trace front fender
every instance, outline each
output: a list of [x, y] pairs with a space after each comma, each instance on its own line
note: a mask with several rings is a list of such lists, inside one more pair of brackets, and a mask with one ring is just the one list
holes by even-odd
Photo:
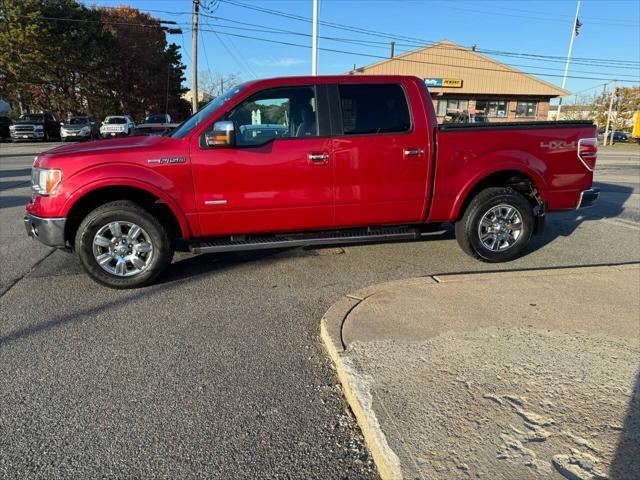
[[180, 226], [184, 238], [189, 238], [198, 233], [193, 231], [187, 218], [187, 213], [195, 211], [191, 173], [188, 165], [174, 167], [167, 171], [171, 175], [158, 172], [152, 168], [126, 163], [111, 163], [92, 166], [74, 173], [71, 177], [63, 179], [60, 190], [55, 196], [47, 197], [37, 197], [29, 209], [31, 213], [38, 215], [40, 211], [46, 210], [47, 214], [42, 216], [66, 217], [75, 203], [87, 194], [100, 188], [121, 186], [136, 188], [147, 192], [155, 196], [167, 205], [174, 215]]

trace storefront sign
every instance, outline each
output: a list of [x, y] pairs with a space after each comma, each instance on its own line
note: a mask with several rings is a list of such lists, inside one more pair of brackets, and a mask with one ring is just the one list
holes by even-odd
[[463, 79], [443, 78], [425, 78], [425, 83], [427, 87], [431, 87], [454, 88], [462, 88], [463, 84]]

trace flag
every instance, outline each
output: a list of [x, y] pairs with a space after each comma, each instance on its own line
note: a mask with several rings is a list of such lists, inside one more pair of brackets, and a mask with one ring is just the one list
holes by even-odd
[[582, 25], [582, 24], [577, 17], [576, 19], [575, 26], [575, 36], [577, 37], [579, 34], [579, 30]]

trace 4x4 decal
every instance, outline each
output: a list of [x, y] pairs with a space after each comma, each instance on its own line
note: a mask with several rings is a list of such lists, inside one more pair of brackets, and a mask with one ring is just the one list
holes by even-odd
[[578, 147], [575, 141], [570, 143], [563, 141], [554, 141], [544, 142], [544, 141], [540, 143], [540, 147], [549, 149], [553, 150], [562, 149], [574, 149]]

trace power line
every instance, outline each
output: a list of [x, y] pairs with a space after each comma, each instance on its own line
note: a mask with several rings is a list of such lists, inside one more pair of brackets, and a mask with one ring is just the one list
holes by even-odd
[[[563, 77], [563, 75], [558, 75], [536, 72], [526, 72], [517, 70], [484, 68], [480, 67], [463, 66], [450, 64], [413, 60], [400, 57], [394, 57], [394, 61], [401, 61], [411, 63], [423, 64], [441, 66], [449, 66], [464, 69], [490, 71], [505, 73], [523, 73], [542, 76], [555, 77]], [[309, 49], [312, 46], [277, 40], [267, 39], [245, 35], [218, 31], [219, 34], [276, 44], [285, 45]], [[386, 56], [334, 49], [322, 47], [319, 47], [320, 50], [330, 52], [378, 59], [383, 60], [390, 59]], [[610, 80], [609, 78], [601, 77], [567, 76], [567, 78], [591, 80]], [[636, 80], [622, 80], [618, 79], [616, 80], [627, 82], [632, 82]]]
[[[476, 70], [493, 71], [505, 73], [513, 73], [513, 70], [499, 69], [495, 69], [469, 66], [465, 67], [445, 63], [429, 62], [408, 59], [396, 56], [393, 60], [413, 63], [442, 66], [446, 66]], [[293, 46], [303, 48], [311, 48], [310, 46], [277, 40], [260, 38], [247, 35], [236, 34], [222, 31], [217, 31], [219, 34], [276, 44]], [[120, 22], [104, 22], [96, 21], [49, 17], [35, 17], [46, 20], [74, 21], [94, 23], [96, 22], [117, 25], [121, 25], [147, 27], [155, 27], [147, 24], [124, 23]], [[386, 56], [321, 47], [320, 50], [325, 51], [352, 55], [383, 60], [388, 60]], [[609, 80], [609, 78], [603, 77], [567, 76], [568, 78], [594, 80]], [[561, 75], [557, 75], [539, 72], [520, 72], [531, 74], [550, 77], [562, 77]], [[219, 0], [228, 3], [238, 4], [230, 0]], [[462, 51], [468, 51], [463, 48], [455, 48], [455, 50]], [[631, 80], [618, 79], [619, 81], [631, 82]], [[204, 30], [215, 33], [217, 30]], [[532, 67], [535, 68], [544, 68], [542, 67]], [[28, 17], [33, 20], [34, 17]]]
[[[216, 25], [215, 28], [224, 28], [228, 29], [232, 28], [236, 30], [258, 32], [273, 34], [288, 34], [310, 38], [312, 34], [292, 31], [285, 31], [280, 29], [258, 28], [253, 28], [239, 27], [224, 25]], [[352, 43], [357, 45], [371, 47], [388, 49], [388, 43], [384, 42], [377, 42], [370, 44], [363, 42], [354, 41], [350, 42], [350, 39], [322, 36], [321, 34], [320, 38], [331, 41]], [[517, 67], [532, 68], [554, 71], [563, 71], [563, 68], [558, 68], [529, 65], [524, 65], [515, 63], [510, 65]], [[446, 58], [451, 59], [451, 55], [440, 55], [431, 53], [431, 56]], [[574, 70], [579, 73], [596, 74], [601, 72]], [[236, 23], [251, 25], [256, 25], [238, 21], [226, 20]], [[611, 67], [614, 68], [619, 68], [637, 70], [633, 67]], [[625, 77], [636, 78], [636, 76], [632, 76], [621, 74], [616, 74]], [[458, 51], [467, 53], [468, 50], [458, 49]], [[430, 48], [437, 49], [438, 44]], [[638, 77], [640, 81], [640, 70]]]
[[[418, 46], [422, 47], [439, 44], [438, 41], [430, 40], [383, 32], [330, 22], [320, 21], [322, 25], [368, 35], [381, 36], [392, 39], [404, 39], [412, 44], [396, 44], [411, 47]], [[564, 62], [567, 57], [526, 53], [484, 49], [475, 49], [479, 53], [501, 56], [511, 56], [535, 59], [546, 59]], [[230, 0], [214, 0], [214, 2], [224, 2], [236, 6], [259, 11], [273, 15], [289, 18], [309, 23], [313, 20], [309, 18], [280, 11], [254, 6], [244, 4], [241, 2]], [[588, 62], [584, 64], [593, 65], [595, 61], [614, 68], [614, 65], [627, 65], [640, 66], [640, 62], [634, 61], [611, 59], [605, 59], [582, 57], [574, 57], [571, 62], [581, 61]], [[176, 12], [164, 10], [150, 9], [145, 9], [145, 11], [173, 15], [191, 15], [191, 12]], [[447, 46], [440, 46], [444, 49], [466, 51], [467, 49], [463, 47]], [[373, 41], [358, 39], [342, 39], [343, 41], [356, 42], [373, 42]], [[103, 7], [101, 8], [116, 9], [118, 7]], [[284, 33], [290, 31], [284, 30], [280, 30]], [[321, 37], [328, 39], [336, 37]], [[212, 18], [223, 18], [221, 17], [214, 17], [207, 15]], [[244, 22], [234, 21], [238, 23]]]
[[[246, 62], [239, 51], [235, 49], [238, 54], [237, 56], [227, 45], [225, 41], [221, 38], [217, 32], [213, 32], [216, 37], [220, 43], [234, 61], [240, 68], [242, 70], [250, 76], [257, 77]], [[205, 24], [208, 26], [213, 27], [210, 22], [210, 18], [216, 18], [201, 12], [201, 16], [205, 18]], [[217, 8], [217, 4], [216, 6], [213, 8]], [[209, 10], [206, 7], [205, 10]], [[203, 40], [204, 43], [204, 37]]]
[[[441, 8], [459, 11], [474, 13], [484, 15], [517, 18], [521, 18], [529, 20], [538, 20], [548, 22], [553, 22], [566, 23], [566, 20], [552, 17], [547, 17], [527, 15], [521, 15], [505, 13], [498, 13], [472, 9], [446, 5], [440, 5]], [[609, 23], [591, 20], [588, 24], [593, 25], [598, 25], [622, 27], [626, 27], [637, 28], [637, 25], [616, 23]]]
[[[429, 40], [397, 34], [392, 34], [384, 32], [325, 21], [320, 21], [321, 25], [368, 35], [380, 37], [380, 36], [392, 39], [397, 39], [420, 42], [423, 45], [439, 43], [437, 41]], [[252, 5], [248, 5], [234, 0], [219, 0], [227, 4], [268, 14], [280, 17], [284, 17], [308, 23], [313, 22], [310, 18], [285, 12]], [[633, 64], [640, 64], [640, 62], [632, 62], [620, 60], [594, 59], [592, 58], [580, 58], [580, 60], [596, 61], [603, 60], [611, 62], [617, 62]], [[539, 57], [545, 57], [559, 59], [564, 59], [567, 57], [536, 55]], [[483, 53], [492, 53], [497, 54], [497, 52], [504, 53], [499, 51], [491, 51], [477, 50]], [[508, 53], [517, 53], [515, 52], [505, 52]]]
[[213, 79], [213, 75], [210, 67], [207, 50], [206, 49], [206, 44], [202, 30], [201, 28], [200, 30], [200, 34], [202, 42], [203, 48], [204, 53], [207, 66], [207, 69], [209, 74]]
[[[640, 22], [635, 22], [610, 18], [590, 17], [580, 16], [584, 20], [588, 20], [590, 24], [597, 24], [619, 26], [640, 26]], [[501, 5], [499, 9], [537, 15], [541, 12], [537, 11], [518, 9], [511, 7], [506, 7]], [[543, 17], [544, 21], [554, 20], [563, 22], [566, 21], [558, 18], [560, 17], [570, 20], [574, 20], [572, 15], [554, 14], [553, 18]]]

